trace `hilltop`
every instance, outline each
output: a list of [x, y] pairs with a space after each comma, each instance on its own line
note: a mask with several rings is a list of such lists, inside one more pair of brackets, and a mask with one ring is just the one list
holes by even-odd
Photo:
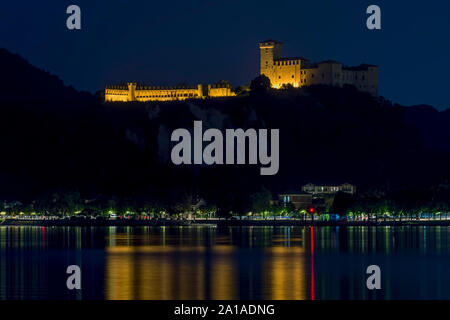
[[[219, 204], [224, 198], [234, 197], [236, 207], [247, 201], [251, 194], [265, 188], [275, 194], [287, 189], [298, 188], [307, 182], [324, 183], [331, 181], [353, 183], [363, 192], [387, 192], [412, 188], [427, 188], [450, 183], [450, 110], [440, 112], [429, 106], [404, 107], [347, 86], [343, 88], [319, 86], [305, 88], [255, 92], [249, 95], [225, 99], [188, 100], [183, 102], [165, 102], [114, 104], [105, 104], [100, 98], [65, 86], [60, 79], [31, 65], [22, 58], [3, 49], [0, 52], [0, 92], [2, 99], [0, 103], [0, 143], [2, 150], [0, 161], [0, 199], [13, 199], [17, 200], [44, 199], [55, 193], [76, 192], [83, 198], [126, 199], [130, 203], [143, 199], [155, 202], [162, 200], [173, 203], [185, 203], [202, 196]], [[170, 133], [177, 128], [191, 128], [194, 120], [202, 120], [205, 127], [216, 128], [280, 128], [280, 171], [274, 177], [260, 177], [257, 166], [221, 166], [176, 167], [170, 161]]]

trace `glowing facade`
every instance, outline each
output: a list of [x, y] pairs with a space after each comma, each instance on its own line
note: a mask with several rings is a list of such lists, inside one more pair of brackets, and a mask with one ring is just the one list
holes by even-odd
[[128, 102], [137, 101], [141, 102], [152, 101], [170, 101], [175, 100], [198, 99], [209, 97], [224, 97], [235, 96], [229, 84], [219, 82], [218, 84], [210, 85], [206, 87], [200, 84], [196, 86], [149, 86], [139, 85], [135, 83], [129, 83], [125, 85], [106, 86], [105, 91], [105, 101], [112, 102]]
[[315, 185], [311, 183], [310, 183], [303, 186], [302, 189], [303, 192], [315, 195], [328, 194], [335, 194], [338, 192], [343, 192], [352, 194], [356, 193], [356, 188], [355, 186], [348, 183], [346, 183], [339, 185]]
[[288, 58], [282, 57], [282, 43], [275, 40], [268, 40], [259, 43], [260, 51], [260, 74], [264, 74], [270, 79], [272, 87], [276, 88], [280, 88], [286, 85], [291, 85], [294, 87], [299, 87], [320, 84], [338, 86], [342, 86], [345, 84], [353, 85], [362, 91], [368, 92], [375, 96], [378, 96], [378, 70], [377, 66], [364, 64], [356, 67], [347, 67], [338, 62], [329, 60], [318, 63], [311, 63], [308, 59], [301, 57], [294, 57]]
[[[289, 84], [295, 87], [300, 87], [318, 84], [341, 86], [348, 84], [353, 85], [360, 90], [371, 93], [374, 97], [378, 95], [378, 68], [374, 65], [363, 64], [355, 67], [349, 67], [335, 61], [330, 60], [312, 64], [308, 59], [301, 57], [282, 57], [282, 43], [275, 40], [268, 40], [259, 43], [260, 51], [260, 74], [266, 75], [270, 80], [273, 88], [281, 88]], [[163, 101], [210, 98], [236, 96], [229, 83], [222, 81], [216, 84], [204, 86], [200, 84], [196, 86], [148, 86], [131, 83], [126, 85], [106, 86], [105, 91], [105, 101], [111, 102], [154, 101]]]

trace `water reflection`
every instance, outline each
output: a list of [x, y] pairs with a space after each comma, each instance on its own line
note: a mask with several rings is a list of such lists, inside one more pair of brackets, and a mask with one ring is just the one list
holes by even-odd
[[[306, 299], [304, 255], [304, 247], [290, 247], [291, 243], [301, 242], [301, 238], [287, 237], [283, 234], [274, 233], [272, 228], [231, 228], [223, 232], [217, 232], [213, 235], [205, 234], [203, 228], [179, 228], [177, 234], [169, 233], [165, 230], [149, 230], [141, 237], [128, 237], [121, 233], [110, 234], [109, 245], [106, 250], [106, 295], [108, 299], [281, 299]], [[156, 236], [147, 236], [153, 232]], [[134, 245], [129, 245], [130, 239]]]
[[[171, 228], [145, 227], [136, 228], [128, 227], [70, 227], [52, 228], [30, 227], [0, 227], [0, 299], [252, 299], [450, 299], [450, 274], [448, 270], [450, 263], [450, 227], [305, 227], [241, 227], [223, 228], [192, 226]], [[82, 291], [69, 291], [65, 287], [67, 265], [78, 264], [82, 269]], [[382, 273], [382, 290], [370, 291], [365, 287], [366, 267], [371, 264], [380, 265]]]

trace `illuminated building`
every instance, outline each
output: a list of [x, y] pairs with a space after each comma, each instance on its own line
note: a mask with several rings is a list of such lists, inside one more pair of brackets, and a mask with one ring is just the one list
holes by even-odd
[[355, 67], [348, 67], [339, 62], [330, 60], [317, 63], [311, 63], [308, 59], [301, 57], [282, 57], [282, 43], [275, 40], [268, 40], [259, 43], [260, 51], [260, 74], [266, 76], [270, 79], [272, 87], [279, 88], [288, 85], [295, 87], [299, 87], [322, 84], [323, 85], [342, 86], [347, 84], [352, 85], [362, 91], [368, 92], [375, 96], [378, 96], [378, 67], [374, 65], [363, 64]]
[[225, 82], [220, 82], [216, 84], [204, 86], [200, 84], [196, 86], [151, 86], [139, 85], [136, 83], [129, 83], [126, 85], [117, 85], [107, 86], [105, 89], [105, 101], [110, 102], [130, 102], [137, 101], [141, 102], [152, 101], [167, 101], [193, 99], [201, 99], [209, 97], [225, 97], [236, 96], [229, 84]]
[[[308, 59], [301, 57], [282, 57], [282, 43], [275, 40], [268, 40], [259, 43], [260, 51], [260, 74], [267, 76], [270, 80], [273, 88], [281, 88], [288, 85], [295, 87], [301, 87], [320, 84], [336, 86], [353, 85], [361, 91], [370, 92], [373, 96], [378, 96], [378, 66], [366, 64], [353, 67], [348, 67], [336, 61], [329, 60], [317, 63], [311, 63]], [[165, 101], [227, 97], [231, 97], [236, 95], [229, 84], [224, 80], [213, 85], [181, 86], [150, 86], [142, 85], [132, 82], [122, 85], [105, 86], [105, 101], [109, 102], [158, 101]]]
[[293, 193], [287, 193], [279, 194], [278, 197], [279, 198], [278, 203], [285, 205], [289, 203], [291, 203], [294, 205], [295, 209], [305, 209], [311, 206], [312, 204], [312, 195], [308, 193], [300, 192], [295, 192]]
[[339, 185], [315, 185], [311, 183], [310, 183], [308, 184], [307, 184], [302, 187], [302, 191], [310, 194], [317, 195], [335, 194], [338, 192], [343, 192], [353, 194], [357, 191], [355, 186], [348, 183], [346, 183]]

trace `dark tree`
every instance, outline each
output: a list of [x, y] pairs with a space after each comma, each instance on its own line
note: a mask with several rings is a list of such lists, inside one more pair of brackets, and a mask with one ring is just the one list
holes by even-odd
[[271, 88], [271, 84], [270, 80], [267, 76], [263, 75], [260, 75], [252, 80], [250, 84], [250, 88], [251, 94], [258, 96], [260, 95], [264, 95]]
[[351, 194], [343, 192], [337, 192], [335, 196], [331, 209], [331, 213], [337, 213], [335, 214], [345, 215], [352, 206], [354, 202], [354, 200]]

